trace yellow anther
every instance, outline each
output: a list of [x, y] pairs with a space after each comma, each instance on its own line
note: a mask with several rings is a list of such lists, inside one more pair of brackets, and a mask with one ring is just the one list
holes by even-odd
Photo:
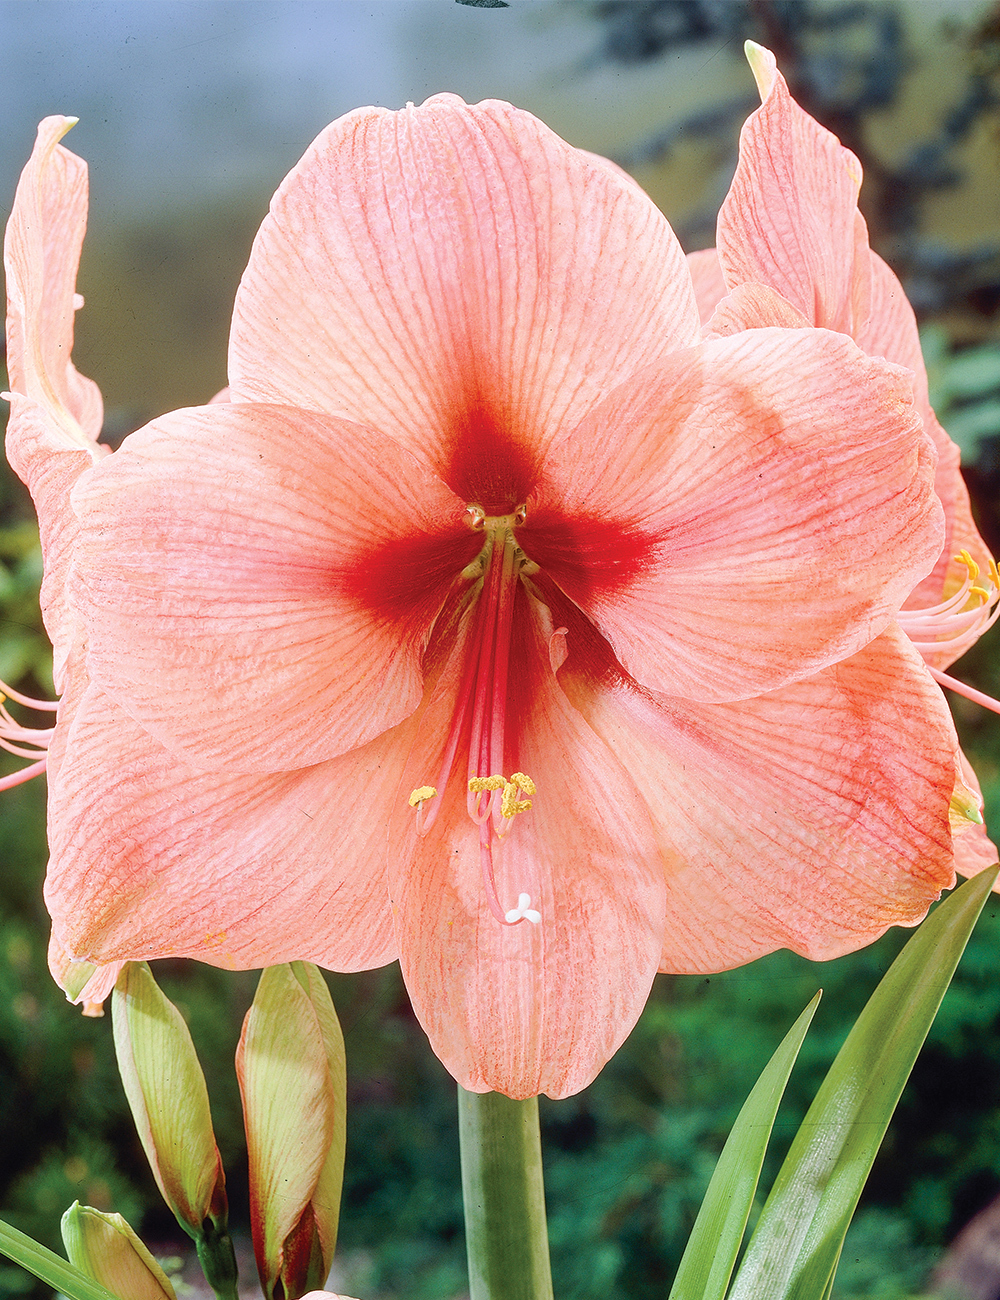
[[468, 782], [468, 790], [472, 793], [479, 793], [501, 789], [505, 786], [505, 778], [501, 775], [494, 775], [487, 777], [478, 777], [470, 778]]
[[501, 813], [504, 818], [511, 819], [517, 814], [530, 810], [532, 806], [531, 800], [519, 800], [517, 796], [519, 792], [518, 788], [513, 782], [509, 782], [504, 785], [501, 803]]
[[989, 570], [990, 576], [995, 588], [1000, 589], [1000, 572], [995, 559], [991, 558], [989, 562]]
[[419, 808], [425, 800], [435, 797], [437, 793], [436, 787], [426, 786], [422, 786], [414, 790], [409, 797], [408, 803], [410, 807]]
[[955, 562], [962, 564], [966, 569], [968, 573], [969, 580], [974, 582], [979, 573], [979, 566], [976, 561], [972, 558], [968, 550], [963, 548], [958, 555], [954, 557]]
[[519, 772], [514, 772], [509, 780], [501, 775], [492, 775], [488, 777], [476, 777], [469, 779], [468, 786], [469, 791], [476, 794], [502, 790], [501, 803], [501, 816], [509, 820], [519, 813], [528, 811], [532, 805], [529, 799], [524, 801], [518, 797], [522, 794], [533, 796], [536, 792], [535, 784], [529, 776]]

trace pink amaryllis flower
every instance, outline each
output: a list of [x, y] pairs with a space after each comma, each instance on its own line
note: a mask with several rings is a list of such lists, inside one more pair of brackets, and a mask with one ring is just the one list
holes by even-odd
[[[103, 404], [97, 385], [77, 372], [71, 361], [75, 313], [83, 303], [74, 288], [87, 217], [88, 185], [86, 164], [58, 143], [77, 119], [53, 115], [41, 123], [32, 155], [22, 174], [5, 236], [4, 257], [7, 291], [6, 347], [10, 390], [6, 445], [7, 459], [32, 493], [38, 514], [44, 569], [40, 598], [43, 621], [53, 645], [53, 678], [62, 698], [56, 727], [29, 728], [0, 708], [0, 746], [33, 762], [0, 781], [1, 790], [47, 770], [54, 777], [75, 703], [86, 682], [82, 624], [69, 602], [67, 576], [79, 525], [68, 499], [71, 487], [82, 472], [109, 452], [96, 441], [103, 421]], [[108, 965], [92, 980], [92, 966], [73, 963], [54, 937], [49, 956], [60, 983], [78, 993], [87, 987], [85, 1008], [96, 1013], [114, 983], [119, 965]], [[27, 697], [1, 682], [1, 693], [34, 711], [55, 712], [55, 703]]]
[[[706, 338], [764, 326], [813, 325], [848, 333], [867, 354], [884, 357], [910, 370], [916, 406], [938, 453], [935, 487], [945, 512], [945, 538], [934, 568], [908, 595], [897, 618], [938, 682], [1000, 713], [1000, 704], [951, 677], [944, 671], [1000, 618], [1000, 573], [973, 521], [968, 494], [959, 466], [960, 451], [939, 423], [929, 402], [927, 378], [914, 314], [897, 276], [869, 246], [866, 224], [857, 206], [863, 171], [857, 158], [794, 101], [770, 51], [747, 41], [746, 51], [763, 103], [743, 126], [737, 172], [719, 214], [717, 248], [689, 256]], [[957, 842], [958, 869], [967, 876], [998, 859], [982, 826], [968, 827]], [[974, 772], [962, 758], [964, 777], [979, 796]]]
[[276, 193], [235, 302], [228, 403], [178, 411], [154, 421], [76, 479], [69, 601], [75, 674], [56, 728], [61, 758], [51, 780], [47, 898], [59, 960], [106, 964], [174, 954], [239, 968], [305, 958], [344, 971], [399, 960], [416, 1011], [439, 1057], [467, 1089], [562, 1096], [584, 1087], [632, 1028], [656, 970], [718, 970], [782, 946], [825, 958], [868, 942], [894, 923], [913, 924], [955, 875], [950, 806], [967, 798], [948, 709], [894, 616], [940, 556], [943, 525], [933, 461], [907, 374], [832, 329], [767, 327], [702, 341], [691, 272], [667, 223], [636, 186], [509, 105], [440, 96], [400, 112], [360, 109], [325, 130]]

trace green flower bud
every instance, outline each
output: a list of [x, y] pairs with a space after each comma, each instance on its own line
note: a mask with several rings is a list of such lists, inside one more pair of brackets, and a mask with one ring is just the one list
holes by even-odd
[[252, 1228], [258, 1269], [266, 1300], [294, 1300], [322, 1286], [329, 1272], [336, 1242], [343, 1174], [346, 1133], [346, 1068], [342, 1033], [325, 981], [316, 966], [298, 961], [264, 970], [253, 1004], [245, 1020], [236, 1059], [243, 1103], [248, 1146]]
[[160, 991], [146, 963], [127, 963], [116, 981], [112, 1002], [115, 1046], [122, 1081], [141, 1141], [160, 1191], [182, 1228], [193, 1238], [210, 1284], [218, 1293], [235, 1293], [236, 1263], [227, 1229], [227, 1202], [224, 1173], [214, 1135], [205, 1081], [189, 1031], [179, 1011]]
[[175, 1292], [168, 1278], [122, 1215], [102, 1212], [74, 1201], [61, 1220], [62, 1236], [69, 1261], [81, 1271], [123, 1300], [176, 1300]]

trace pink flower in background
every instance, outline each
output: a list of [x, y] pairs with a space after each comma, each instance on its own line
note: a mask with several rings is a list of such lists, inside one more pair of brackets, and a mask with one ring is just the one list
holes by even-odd
[[[823, 958], [865, 944], [894, 923], [913, 924], [955, 875], [948, 808], [957, 790], [958, 747], [944, 700], [894, 618], [942, 552], [942, 511], [909, 377], [832, 329], [768, 327], [703, 340], [688, 264], [667, 224], [638, 188], [510, 106], [440, 96], [399, 113], [362, 109], [329, 126], [281, 186], [258, 236], [234, 307], [228, 403], [173, 412], [143, 428], [72, 487], [69, 661], [85, 660], [56, 728], [62, 759], [51, 780], [48, 898], [57, 953], [97, 965], [173, 954], [239, 968], [303, 959], [347, 971], [399, 960], [416, 1011], [441, 1059], [466, 1088], [564, 1096], [586, 1085], [634, 1025], [656, 970], [720, 970], [784, 945]], [[66, 486], [52, 499], [36, 492], [40, 515], [64, 519]], [[46, 291], [41, 273], [28, 309], [41, 319]], [[66, 599], [66, 562], [51, 585]]]
[[[31, 491], [38, 510], [45, 575], [41, 593], [42, 617], [54, 648], [53, 672], [58, 691], [65, 690], [68, 660], [75, 640], [76, 620], [67, 603], [66, 576], [77, 524], [69, 502], [69, 490], [78, 475], [107, 451], [96, 443], [104, 414], [97, 386], [77, 373], [71, 362], [74, 314], [81, 301], [75, 294], [76, 270], [85, 229], [88, 198], [86, 164], [57, 144], [76, 119], [50, 116], [40, 125], [35, 150], [21, 177], [6, 237], [4, 258], [7, 283], [7, 356], [11, 406], [6, 443], [9, 462]], [[0, 783], [0, 790], [44, 770], [51, 728], [32, 729], [19, 724], [4, 710], [0, 710], [0, 746], [36, 762]], [[53, 704], [26, 697], [0, 682], [0, 692], [33, 709], [54, 710]]]
[[[945, 541], [933, 569], [909, 594], [897, 619], [938, 681], [999, 712], [1000, 705], [943, 673], [1000, 615], [1000, 574], [973, 521], [968, 494], [959, 466], [960, 451], [939, 423], [929, 403], [927, 379], [914, 313], [895, 274], [869, 246], [866, 226], [856, 204], [863, 174], [857, 158], [794, 101], [770, 51], [747, 41], [747, 52], [763, 104], [743, 126], [737, 172], [718, 218], [718, 249], [689, 255], [706, 338], [764, 326], [813, 325], [849, 334], [868, 355], [881, 356], [910, 370], [917, 409], [938, 453], [935, 487], [945, 513]], [[998, 859], [983, 827], [967, 823], [957, 844], [959, 871], [968, 876]], [[962, 758], [963, 777], [979, 796], [975, 775]]]
[[[83, 304], [74, 288], [87, 217], [88, 189], [86, 164], [58, 143], [77, 119], [52, 115], [40, 124], [34, 150], [21, 176], [6, 233], [4, 255], [7, 291], [6, 356], [10, 387], [6, 447], [9, 462], [31, 491], [38, 515], [44, 570], [40, 599], [43, 621], [53, 645], [53, 678], [61, 696], [55, 728], [29, 728], [15, 721], [6, 710], [0, 710], [0, 746], [34, 762], [0, 782], [1, 790], [46, 770], [54, 777], [70, 719], [86, 682], [82, 623], [68, 600], [67, 575], [79, 526], [68, 496], [77, 477], [109, 451], [96, 442], [103, 421], [103, 402], [95, 384], [78, 373], [71, 361], [75, 312]], [[76, 994], [87, 986], [85, 1008], [96, 1015], [120, 968], [110, 964], [91, 982], [93, 968], [72, 962], [54, 936], [49, 959], [60, 982]], [[56, 711], [55, 704], [27, 697], [0, 682], [0, 693], [35, 710]]]

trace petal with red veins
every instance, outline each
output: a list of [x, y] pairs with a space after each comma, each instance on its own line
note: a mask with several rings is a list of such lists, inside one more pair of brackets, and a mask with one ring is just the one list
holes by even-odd
[[702, 325], [707, 324], [721, 300], [729, 292], [716, 249], [712, 248], [694, 252], [687, 255], [688, 266], [691, 274], [700, 318]]
[[[917, 408], [938, 451], [935, 488], [945, 510], [946, 536], [942, 551], [934, 570], [916, 588], [906, 603], [907, 608], [914, 609], [936, 604], [957, 589], [966, 576], [966, 569], [954, 559], [961, 550], [967, 550], [983, 570], [987, 568], [990, 554], [973, 521], [967, 488], [961, 473], [959, 450], [938, 421], [929, 403], [926, 374], [915, 316], [896, 275], [878, 255], [872, 252], [870, 256], [872, 275], [872, 300], [870, 316], [855, 333], [856, 341], [869, 355], [879, 355], [912, 371]], [[943, 671], [959, 656], [954, 651], [946, 649], [940, 652], [925, 652], [925, 660]]]
[[8, 295], [7, 362], [11, 388], [43, 406], [66, 445], [88, 449], [102, 427], [102, 402], [95, 383], [79, 375], [71, 363], [75, 311], [79, 303], [74, 289], [87, 216], [88, 188], [86, 163], [57, 143], [77, 120], [54, 115], [41, 121], [33, 153], [20, 178], [5, 237], [4, 256]]
[[49, 834], [52, 857], [44, 891], [58, 947], [64, 956], [97, 964], [171, 956], [196, 958], [214, 965], [241, 969], [301, 959], [343, 971], [384, 965], [396, 955], [385, 882], [386, 820], [377, 814], [394, 796], [411, 736], [409, 724], [329, 763], [277, 776], [246, 776], [191, 770], [152, 739], [93, 685], [80, 703], [67, 740], [66, 760], [50, 792]]
[[33, 153], [22, 174], [6, 232], [4, 254], [8, 296], [7, 355], [12, 407], [6, 434], [7, 460], [30, 490], [38, 514], [45, 573], [41, 595], [42, 618], [54, 648], [54, 676], [57, 689], [63, 690], [66, 659], [79, 632], [65, 598], [66, 575], [78, 524], [69, 504], [69, 491], [76, 478], [106, 451], [94, 442], [103, 421], [100, 390], [76, 371], [70, 359], [73, 343], [76, 275], [86, 223], [88, 194], [86, 163], [57, 143], [75, 120], [54, 115], [41, 123]]
[[78, 483], [73, 499], [83, 521], [75, 555], [76, 599], [88, 624], [90, 676], [157, 739], [198, 767], [222, 766], [229, 772], [286, 770], [320, 762], [364, 743], [401, 721], [418, 706], [422, 691], [421, 657], [430, 626], [452, 581], [482, 543], [462, 524], [463, 506], [444, 485], [393, 440], [329, 417], [282, 408], [222, 404], [172, 413], [148, 425]]
[[583, 657], [574, 665], [572, 628], [569, 637], [570, 655], [559, 679], [590, 724], [627, 766], [654, 818], [667, 868], [667, 920], [661, 969], [683, 973], [732, 968], [783, 946], [821, 961], [869, 944], [893, 924], [916, 925], [941, 890], [955, 883], [949, 804], [954, 785], [957, 742], [948, 709], [917, 654], [895, 626], [856, 655], [807, 680], [757, 699], [722, 705], [700, 705], [648, 695], [625, 683], [595, 685]]
[[[952, 821], [956, 870], [962, 877], [970, 877], [999, 861], [997, 849], [989, 838], [985, 825], [970, 822], [961, 817], [957, 819], [953, 816]], [[959, 751], [957, 755], [960, 780], [972, 794], [981, 813], [983, 801], [980, 783], [974, 770], [963, 752]], [[998, 879], [993, 892], [1000, 892], [1000, 879]]]
[[771, 285], [813, 324], [851, 334], [856, 321], [867, 315], [866, 288], [868, 272], [867, 254], [867, 237], [856, 206], [862, 175], [858, 159], [793, 100], [782, 75], [775, 68], [773, 55], [761, 49], [762, 66], [751, 61], [761, 89], [762, 105], [745, 123], [741, 133], [739, 162], [730, 190], [719, 213], [718, 251], [726, 283], [731, 287], [750, 280]]
[[651, 689], [702, 701], [734, 700], [769, 691], [845, 657], [878, 635], [940, 553], [942, 514], [933, 490], [933, 453], [915, 415], [909, 383], [902, 371], [865, 356], [848, 338], [829, 331], [752, 330], [701, 344], [621, 388], [551, 454], [518, 540], [528, 554], [599, 627], [630, 674]]
[[603, 393], [639, 368], [697, 337], [698, 319], [687, 261], [666, 221], [640, 189], [566, 144], [534, 117], [497, 100], [470, 107], [454, 96], [442, 95], [400, 113], [371, 108], [347, 114], [321, 134], [279, 189], [257, 237], [236, 301], [229, 358], [233, 400], [278, 402], [336, 414], [386, 431], [431, 465], [463, 499], [478, 501], [488, 514], [501, 513], [525, 500], [536, 460], [559, 431], [572, 427]]
[[769, 286], [753, 282], [747, 282], [739, 285], [721, 300], [703, 331], [703, 337], [727, 337], [748, 329], [773, 327], [798, 329], [808, 328], [810, 323], [795, 307]]
[[72, 555], [80, 527], [70, 504], [70, 493], [79, 476], [98, 460], [96, 443], [92, 452], [71, 444], [43, 406], [13, 391], [10, 395], [11, 410], [7, 427], [7, 457], [29, 489], [37, 511], [43, 562], [43, 576], [38, 600], [45, 628], [53, 647], [53, 678], [58, 693], [66, 688], [68, 659], [74, 646], [82, 642], [82, 624], [68, 597], [67, 583]]
[[511, 769], [528, 773], [538, 784], [531, 810], [517, 815], [506, 837], [492, 849], [500, 906], [509, 908], [526, 892], [542, 921], [503, 925], [488, 910], [481, 869], [479, 831], [467, 814], [464, 770], [437, 793], [441, 804], [427, 833], [418, 837], [406, 793], [436, 778], [466, 656], [463, 637], [456, 639], [425, 706], [391, 824], [389, 876], [399, 938], [401, 967], [414, 1008], [435, 1052], [463, 1087], [473, 1091], [495, 1090], [520, 1099], [542, 1092], [554, 1097], [572, 1094], [587, 1085], [632, 1029], [648, 994], [662, 943], [663, 873], [648, 815], [625, 770], [566, 700], [549, 666], [550, 626], [544, 608], [521, 592], [516, 617], [507, 751]]

